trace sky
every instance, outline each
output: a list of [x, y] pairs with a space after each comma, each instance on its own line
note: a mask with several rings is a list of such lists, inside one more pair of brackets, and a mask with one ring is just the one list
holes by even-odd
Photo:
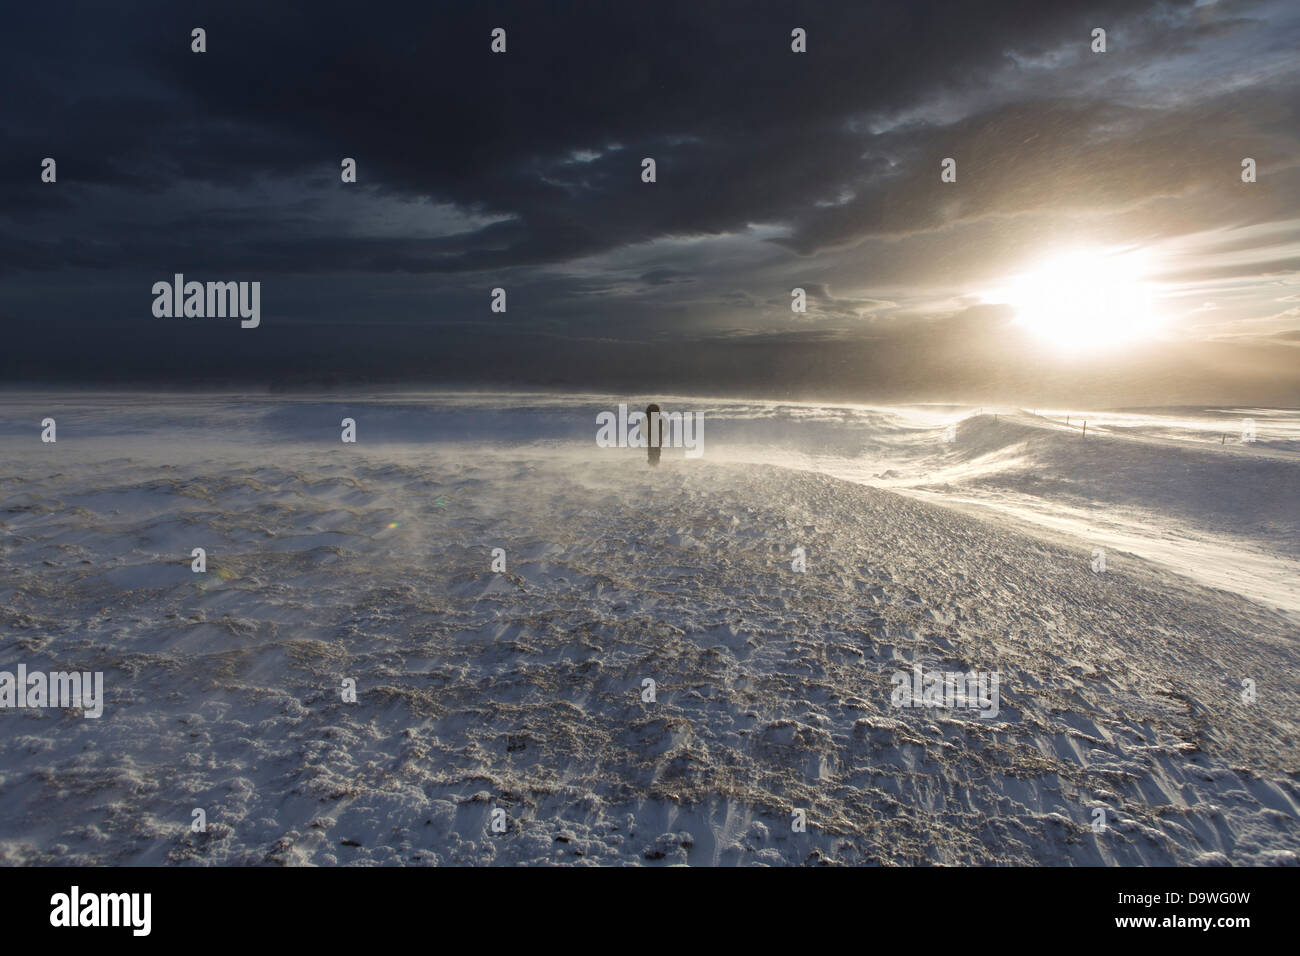
[[[318, 387], [480, 385], [857, 400], [1008, 402], [1105, 406], [1218, 403], [1300, 406], [1300, 5], [1290, 2], [772, 2], [299, 4], [223, 3], [26, 4], [9, 9], [0, 43], [0, 382], [6, 385]], [[260, 322], [154, 316], [152, 286], [179, 273], [194, 281], [260, 281]], [[356, 183], [341, 181], [343, 158], [356, 159]], [[206, 53], [191, 50], [193, 28], [206, 30]], [[42, 182], [43, 158], [56, 159], [56, 182]], [[494, 288], [506, 289], [506, 312], [491, 311]], [[792, 51], [793, 29], [806, 30], [806, 53]], [[506, 52], [492, 52], [493, 29], [505, 29]], [[793, 289], [804, 289], [807, 311], [792, 311]], [[1245, 157], [1255, 160], [1255, 182], [1242, 182]], [[1106, 52], [1093, 52], [1095, 28], [1105, 29]], [[655, 182], [643, 182], [644, 158], [655, 159]], [[940, 177], [947, 158], [955, 160], [955, 183]]]

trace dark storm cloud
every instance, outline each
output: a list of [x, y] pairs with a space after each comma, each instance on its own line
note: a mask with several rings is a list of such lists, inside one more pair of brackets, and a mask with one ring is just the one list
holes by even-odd
[[[16, 109], [6, 119], [6, 193], [33, 193], [30, 157], [59, 154], [64, 183], [111, 183], [148, 193], [175, 181], [247, 184], [259, 176], [310, 177], [335, 184], [338, 157], [356, 156], [364, 184], [410, 196], [427, 196], [518, 219], [455, 246], [371, 252], [372, 268], [408, 269], [416, 258], [432, 271], [552, 262], [662, 235], [723, 233], [749, 222], [788, 218], [861, 171], [861, 137], [842, 128], [847, 118], [906, 107], [931, 90], [969, 82], [1011, 47], [1032, 52], [1132, 7], [1124, 2], [1039, 5], [973, 3], [950, 9], [910, 3], [887, 5], [828, 4], [819, 12], [801, 4], [656, 4], [652, 10], [614, 5], [465, 5], [461, 8], [319, 5], [293, 16], [274, 15], [262, 4], [225, 3], [192, 10], [166, 5], [20, 11], [11, 27], [6, 85]], [[305, 269], [335, 268], [329, 248], [299, 236], [281, 254]], [[787, 56], [791, 25], [808, 28], [816, 56]], [[640, 158], [656, 156], [663, 189], [638, 188]], [[503, 58], [488, 52], [488, 33], [497, 24], [509, 28], [510, 50]], [[189, 53], [188, 30], [199, 22], [208, 30], [209, 54]], [[570, 159], [580, 149], [597, 154], [586, 163]]]
[[[88, 334], [64, 354], [27, 365], [21, 350], [38, 342], [32, 323], [116, 322], [136, 375], [189, 335], [148, 324], [148, 285], [179, 270], [198, 278], [259, 278], [285, 322], [356, 323], [372, 345], [363, 375], [461, 372], [509, 379], [528, 363], [495, 337], [525, 335], [549, 357], [570, 348], [564, 376], [579, 385], [591, 367], [622, 368], [592, 343], [694, 336], [721, 370], [734, 364], [712, 337], [725, 327], [756, 334], [811, 323], [798, 349], [875, 339], [905, 280], [920, 299], [951, 278], [960, 259], [973, 273], [988, 250], [1034, 248], [1041, 215], [1110, 216], [1114, 228], [1158, 237], [1268, 221], [1300, 196], [1293, 156], [1297, 115], [1294, 75], [1254, 77], [1239, 52], [1286, 48], [1271, 4], [1221, 3], [1211, 9], [1157, 2], [784, 3], [696, 2], [633, 4], [313, 4], [291, 12], [263, 3], [23, 6], [8, 13], [0, 71], [6, 105], [0, 127], [0, 312], [21, 358], [6, 360], [9, 374], [81, 375], [93, 342], [112, 353], [112, 335]], [[204, 375], [248, 372], [249, 345], [205, 331]], [[1250, 154], [1272, 175], [1252, 193], [1225, 196], [1214, 184]], [[254, 366], [270, 377], [305, 355], [267, 332]], [[461, 348], [459, 363], [432, 359], [405, 331], [420, 324], [443, 329], [439, 349]], [[958, 156], [962, 191], [937, 189], [938, 160]], [[362, 352], [307, 350], [323, 368], [347, 368]], [[1087, 50], [1091, 28], [1106, 25], [1113, 53], [1099, 59]], [[487, 318], [488, 290], [509, 286], [510, 312]], [[809, 290], [810, 315], [792, 316], [787, 291], [796, 284]], [[59, 159], [57, 187], [37, 181], [42, 156]], [[945, 326], [956, 340], [989, 333], [967, 319]], [[791, 27], [807, 28], [810, 54], [789, 53]], [[356, 157], [360, 183], [340, 184], [338, 161]], [[1252, 275], [1251, 263], [1232, 262], [1204, 276]], [[510, 52], [493, 56], [488, 33], [506, 28]], [[206, 28], [209, 53], [189, 52], [189, 31]], [[656, 158], [658, 183], [640, 182], [641, 157]], [[924, 324], [896, 341], [926, 342], [938, 325]], [[750, 353], [780, 340], [751, 338]]]

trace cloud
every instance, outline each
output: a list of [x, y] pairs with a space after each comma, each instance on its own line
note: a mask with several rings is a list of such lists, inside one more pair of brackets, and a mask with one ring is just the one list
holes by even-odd
[[[1061, 242], [1171, 244], [1159, 280], [1169, 286], [1239, 282], [1252, 293], [1213, 291], [1219, 330], [1261, 315], [1262, 284], [1294, 272], [1297, 258], [1267, 252], [1299, 238], [1295, 221], [1268, 234], [1242, 231], [1194, 261], [1172, 243], [1220, 229], [1277, 225], [1300, 198], [1297, 141], [1300, 81], [1293, 55], [1300, 15], [1287, 3], [1182, 4], [1081, 0], [1025, 8], [1015, 3], [761, 3], [738, 13], [686, 1], [657, 4], [654, 14], [614, 4], [318, 5], [291, 14], [254, 3], [21, 6], [7, 20], [0, 79], [8, 93], [0, 133], [0, 272], [7, 279], [10, 322], [74, 325], [90, 312], [114, 323], [148, 315], [139, 289], [173, 272], [264, 281], [269, 322], [387, 323], [459, 330], [487, 316], [494, 330], [530, 330], [548, 342], [714, 340], [727, 329], [747, 329], [747, 355], [766, 343], [808, 352], [800, 366], [816, 378], [813, 352], [862, 337], [908, 346], [999, 338], [1002, 328], [970, 307], [984, 285]], [[459, 369], [485, 376], [516, 375], [527, 363], [502, 361], [465, 332]], [[242, 344], [199, 337], [211, 367], [242, 375], [250, 365]], [[442, 365], [351, 349], [349, 359], [436, 377]], [[185, 342], [171, 333], [123, 341], [157, 361]], [[259, 370], [294, 361], [293, 346], [266, 335]], [[508, 287], [510, 312], [486, 314], [486, 290]], [[88, 357], [30, 366], [78, 378]], [[38, 161], [58, 157], [59, 183], [39, 183]], [[790, 313], [789, 289], [809, 290], [809, 314]], [[808, 29], [809, 54], [790, 53], [790, 28]], [[193, 25], [208, 29], [208, 54], [188, 51]], [[1239, 182], [1240, 158], [1258, 160], [1259, 183]], [[958, 159], [958, 183], [939, 182], [939, 159]], [[489, 52], [489, 30], [507, 28], [508, 54]], [[1108, 28], [1109, 53], [1090, 52], [1091, 28]], [[339, 182], [339, 160], [357, 159], [359, 183]], [[869, 360], [877, 384], [907, 374]], [[704, 349], [720, 369], [742, 368], [711, 344]], [[644, 156], [657, 159], [658, 182], [640, 181]], [[410, 344], [386, 332], [394, 350]]]

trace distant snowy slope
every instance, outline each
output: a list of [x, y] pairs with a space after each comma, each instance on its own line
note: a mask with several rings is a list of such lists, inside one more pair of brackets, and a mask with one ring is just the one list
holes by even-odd
[[1012, 519], [1018, 526], [1043, 528], [1095, 547], [1116, 549], [1154, 561], [1211, 586], [1232, 590], [1272, 606], [1300, 613], [1300, 453], [1263, 442], [1223, 444], [1173, 439], [1166, 432], [1152, 436], [1089, 426], [1086, 435], [1075, 420], [1071, 426], [1021, 413], [973, 415], [957, 423], [951, 443], [936, 442], [942, 451], [906, 466], [887, 486], [951, 506]]

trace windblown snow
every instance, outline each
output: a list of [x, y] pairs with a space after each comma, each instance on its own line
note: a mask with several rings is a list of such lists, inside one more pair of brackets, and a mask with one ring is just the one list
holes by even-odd
[[[103, 717], [61, 709], [0, 709], [0, 862], [11, 864], [1184, 864], [1296, 864], [1300, 859], [1299, 644], [1300, 414], [1268, 409], [1139, 410], [1121, 413], [921, 407], [891, 409], [653, 397], [666, 407], [705, 412], [704, 457], [692, 461], [670, 448], [652, 471], [642, 450], [596, 448], [595, 415], [627, 397], [442, 395], [335, 398], [22, 395], [0, 403], [0, 670], [103, 672]], [[897, 676], [925, 672], [996, 673], [1001, 700], [995, 717], [960, 708], [895, 706]], [[356, 420], [357, 444], [340, 442], [342, 418]], [[43, 418], [57, 420], [57, 442], [40, 441]], [[206, 573], [190, 570], [196, 547], [207, 551]], [[1247, 416], [1258, 440], [1240, 441]]]

